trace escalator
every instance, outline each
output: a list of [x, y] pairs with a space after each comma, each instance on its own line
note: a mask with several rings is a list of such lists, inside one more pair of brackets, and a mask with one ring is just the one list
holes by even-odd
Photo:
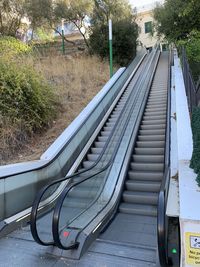
[[[66, 216], [61, 215], [66, 213], [69, 221], [74, 218], [87, 208], [94, 200], [99, 191], [103, 185], [105, 180], [105, 176], [104, 173], [98, 173], [111, 159], [116, 146], [119, 142], [120, 137], [119, 133], [119, 129], [123, 129], [131, 106], [126, 104], [135, 100], [138, 93], [139, 87], [135, 87], [136, 83], [141, 83], [139, 79], [144, 71], [147, 62], [153, 60], [149, 57], [143, 59], [142, 64], [138, 66], [138, 69], [135, 74], [128, 83], [129, 84], [123, 87], [120, 93], [115, 100], [113, 104], [115, 104], [107, 118], [106, 118], [102, 128], [94, 140], [93, 143], [89, 144], [88, 148], [84, 156], [74, 171], [73, 175], [52, 183], [41, 191], [37, 197], [33, 206], [33, 209], [31, 223], [31, 227], [34, 239], [39, 243], [43, 245], [52, 245], [53, 239], [51, 232], [51, 224], [53, 213], [53, 209], [56, 201], [51, 200], [54, 193], [56, 200], [57, 196], [56, 191], [59, 191], [59, 188], [63, 188], [67, 185], [69, 186], [75, 182], [90, 176], [93, 174], [98, 177], [89, 180], [79, 185], [71, 191], [63, 206], [62, 213], [59, 217], [62, 217], [66, 225]], [[51, 198], [49, 207], [43, 208], [44, 214], [40, 212], [42, 202], [48, 202], [48, 198]]]
[[[118, 251], [125, 257], [134, 259], [135, 266], [159, 266], [157, 251], [157, 209], [158, 195], [163, 177], [164, 173], [165, 139], [167, 107], [167, 84], [168, 76], [166, 75], [168, 70], [168, 58], [165, 54], [161, 56], [148, 99], [139, 129], [135, 146], [132, 153], [126, 178], [121, 200], [117, 214], [115, 218], [105, 232], [100, 235], [94, 245], [89, 249], [94, 252], [105, 249], [104, 253], [107, 254], [115, 248]], [[120, 256], [116, 254], [117, 258]]]
[[[31, 218], [31, 229], [33, 237], [38, 243], [46, 246], [53, 245], [49, 251], [54, 254], [73, 259], [80, 259], [80, 265], [75, 266], [82, 266], [80, 257], [83, 256], [83, 262], [90, 255], [103, 255], [105, 260], [100, 259], [96, 266], [106, 265], [111, 266], [118, 264], [120, 266], [159, 266], [160, 253], [157, 240], [159, 235], [157, 222], [158, 212], [158, 203], [160, 190], [165, 179], [166, 164], [166, 130], [168, 122], [168, 115], [169, 63], [169, 56], [167, 52], [152, 51], [140, 66], [135, 74], [118, 97], [115, 107], [106, 119], [102, 128], [90, 146], [72, 175], [61, 180], [56, 181], [45, 187], [36, 198], [33, 206]], [[48, 202], [47, 208], [43, 209], [43, 202]], [[60, 248], [59, 253], [56, 247]]]

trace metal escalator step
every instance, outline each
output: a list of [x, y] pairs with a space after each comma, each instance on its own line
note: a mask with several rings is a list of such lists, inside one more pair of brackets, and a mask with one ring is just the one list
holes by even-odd
[[144, 163], [163, 163], [164, 161], [164, 155], [133, 155], [132, 157], [134, 162], [137, 163], [135, 162]]
[[151, 96], [148, 98], [148, 102], [150, 102], [153, 101], [151, 102], [156, 101], [157, 102], [166, 101], [166, 97], [164, 96]]
[[89, 162], [90, 161], [94, 162], [98, 160], [99, 156], [99, 154], [87, 154], [87, 158]]
[[161, 124], [165, 124], [166, 122], [166, 120], [165, 119], [159, 120], [160, 119], [156, 120], [144, 120], [142, 121], [142, 125], [155, 125], [153, 124], [157, 125], [158, 123], [158, 125]]
[[138, 155], [163, 155], [164, 153], [164, 148], [135, 148], [135, 152], [134, 153]]
[[148, 103], [147, 101], [148, 105], [150, 105], [157, 104], [155, 105], [159, 104], [159, 105], [163, 104], [161, 105], [166, 104], [166, 100], [164, 99], [162, 100], [148, 100]]
[[157, 172], [162, 172], [164, 168], [164, 164], [162, 163], [131, 163], [130, 165], [131, 169], [136, 171]]
[[147, 125], [141, 125], [140, 128], [141, 130], [145, 130], [160, 129], [165, 129], [166, 127], [166, 125], [164, 124], [156, 124], [150, 125], [151, 124]]
[[162, 103], [149, 103], [147, 102], [146, 108], [166, 108], [166, 103], [162, 104], [164, 103], [160, 104]]
[[145, 119], [150, 120], [161, 120], [166, 119], [166, 116], [164, 115], [144, 115], [143, 118], [143, 120], [147, 120]]
[[111, 118], [111, 116], [108, 120], [108, 122], [115, 123], [117, 121], [117, 117], [112, 118], [114, 117]]
[[113, 122], [108, 122], [107, 121], [106, 126], [112, 127], [116, 124]]
[[94, 161], [84, 161], [82, 162], [83, 168], [87, 168], [86, 169], [91, 167], [94, 163]]
[[152, 142], [146, 141], [137, 141], [137, 147], [148, 148], [164, 148], [165, 144], [165, 142], [163, 141], [150, 141]]
[[99, 141], [94, 143], [96, 148], [103, 148], [104, 147], [106, 142], [101, 142]]
[[159, 115], [160, 114], [165, 115], [167, 112], [165, 108], [149, 108], [145, 109], [144, 115], [145, 114], [146, 115], [150, 114], [148, 115], [155, 115], [153, 114], [157, 115], [155, 114]]
[[149, 216], [157, 216], [157, 207], [153, 205], [147, 205], [137, 204], [121, 203], [119, 207], [119, 211], [122, 213], [133, 214]]
[[92, 146], [91, 151], [93, 154], [100, 154], [102, 152], [103, 148], [93, 147]]
[[166, 96], [167, 98], [167, 92], [162, 90], [158, 91], [156, 91], [152, 90], [150, 94], [150, 96]]
[[161, 135], [165, 134], [165, 129], [160, 129], [150, 130], [146, 129], [144, 130], [139, 130], [139, 134], [142, 135]]
[[106, 142], [108, 138], [108, 136], [98, 136], [98, 141], [102, 142]]
[[102, 130], [106, 131], [111, 132], [113, 128], [113, 127], [106, 126], [102, 128], [104, 129]]
[[131, 191], [130, 191], [124, 191], [122, 197], [124, 202], [126, 203], [141, 204], [145, 204], [156, 205], [158, 200], [158, 193], [150, 192]]
[[159, 182], [161, 181], [138, 181], [130, 180], [131, 179], [127, 180], [125, 184], [127, 189], [127, 190], [132, 191], [155, 192], [159, 192], [161, 183]]
[[107, 136], [107, 137], [112, 133], [109, 131], [101, 131], [101, 136]]
[[138, 180], [142, 180], [146, 181], [146, 180], [150, 181], [148, 180], [154, 181], [158, 181], [162, 180], [163, 176], [163, 172], [153, 172], [147, 171], [149, 172], [141, 171], [131, 171], [131, 169], [128, 173], [128, 177], [129, 179]]
[[138, 137], [138, 141], [164, 141], [165, 139], [165, 135], [139, 135]]

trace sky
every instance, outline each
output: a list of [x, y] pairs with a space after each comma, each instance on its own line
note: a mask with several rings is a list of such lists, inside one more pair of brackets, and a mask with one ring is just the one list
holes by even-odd
[[141, 6], [147, 4], [148, 4], [155, 2], [159, 2], [157, 1], [162, 2], [162, 0], [156, 0], [158, 1], [154, 0], [129, 0], [129, 1], [134, 7]]

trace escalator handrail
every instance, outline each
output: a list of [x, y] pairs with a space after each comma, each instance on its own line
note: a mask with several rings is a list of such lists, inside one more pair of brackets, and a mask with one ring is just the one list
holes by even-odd
[[[124, 135], [124, 133], [129, 122], [129, 119], [128, 119], [127, 120], [125, 126], [122, 131], [120, 135], [120, 140], [117, 145], [112, 155], [112, 157], [105, 167], [101, 169], [98, 173], [96, 173], [93, 175], [85, 178], [77, 182], [75, 182], [70, 185], [66, 187], [60, 195], [57, 201], [56, 205], [54, 209], [53, 222], [52, 230], [55, 243], [56, 246], [62, 249], [66, 249], [65, 250], [73, 248], [73, 245], [72, 245], [68, 247], [63, 246], [61, 242], [60, 243], [59, 232], [59, 218], [62, 206], [63, 203], [67, 195], [71, 190], [71, 189], [80, 184], [84, 182], [101, 173], [110, 167], [113, 162], [115, 158], [116, 153], [120, 145], [122, 139]], [[152, 62], [153, 62], [155, 58], [153, 57], [152, 56], [152, 61], [149, 67], [150, 69]], [[74, 243], [74, 247], [77, 247], [77, 243]], [[155, 56], [156, 54], [156, 53], [158, 49], [155, 50]], [[94, 200], [90, 206], [96, 201]], [[129, 118], [132, 112], [130, 112], [129, 117], [127, 117]], [[133, 109], [134, 107], [134, 103], [132, 108]]]
[[170, 138], [171, 116], [171, 64], [172, 60], [171, 56], [171, 52], [170, 50], [168, 69], [167, 100], [167, 108], [166, 127], [165, 148], [165, 153], [164, 174], [163, 179], [161, 185], [159, 194], [158, 199], [158, 208], [157, 213], [158, 211], [157, 220], [157, 231], [158, 249], [160, 264], [163, 267], [167, 267], [168, 265], [168, 255], [166, 243], [166, 227], [165, 223], [166, 209], [167, 200], [169, 187], [170, 175]]
[[[36, 222], [37, 221], [37, 217], [39, 206], [41, 202], [41, 200], [45, 193], [50, 187], [59, 183], [61, 183], [67, 180], [75, 177], [79, 175], [87, 172], [94, 168], [99, 162], [101, 159], [108, 145], [111, 138], [112, 138], [113, 134], [116, 129], [117, 125], [117, 123], [116, 123], [112, 130], [112, 131], [109, 137], [106, 142], [104, 147], [97, 160], [88, 168], [81, 171], [79, 171], [73, 174], [56, 180], [45, 186], [40, 190], [35, 199], [33, 203], [31, 212], [30, 219], [31, 232], [33, 237], [35, 241], [41, 245], [47, 246], [52, 245], [55, 243], [53, 242], [45, 242], [41, 240], [38, 234]], [[130, 76], [131, 77], [135, 74], [142, 62], [145, 57], [145, 55], [135, 69], [134, 69]], [[119, 116], [120, 117], [123, 112], [123, 111], [125, 108], [125, 106], [124, 106]], [[124, 87], [123, 92], [127, 86], [126, 84], [126, 87], [122, 86]], [[130, 82], [131, 79], [128, 81]]]

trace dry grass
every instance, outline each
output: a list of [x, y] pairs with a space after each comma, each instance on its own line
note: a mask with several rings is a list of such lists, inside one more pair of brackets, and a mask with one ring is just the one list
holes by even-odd
[[[10, 153], [9, 157], [6, 161], [0, 160], [0, 164], [5, 164], [30, 160], [38, 159], [40, 156], [49, 146], [62, 132], [87, 104], [97, 93], [109, 79], [109, 66], [107, 62], [102, 62], [96, 57], [92, 57], [84, 55], [75, 57], [67, 56], [69, 57], [49, 57], [38, 60], [34, 60], [31, 58], [25, 60], [30, 64], [33, 64], [38, 71], [47, 78], [47, 79], [53, 86], [59, 104], [57, 108], [57, 118], [53, 123], [52, 127], [48, 129], [41, 135], [36, 135], [27, 142], [23, 143], [17, 154], [13, 155]], [[10, 129], [5, 130], [5, 132], [10, 131]]]

